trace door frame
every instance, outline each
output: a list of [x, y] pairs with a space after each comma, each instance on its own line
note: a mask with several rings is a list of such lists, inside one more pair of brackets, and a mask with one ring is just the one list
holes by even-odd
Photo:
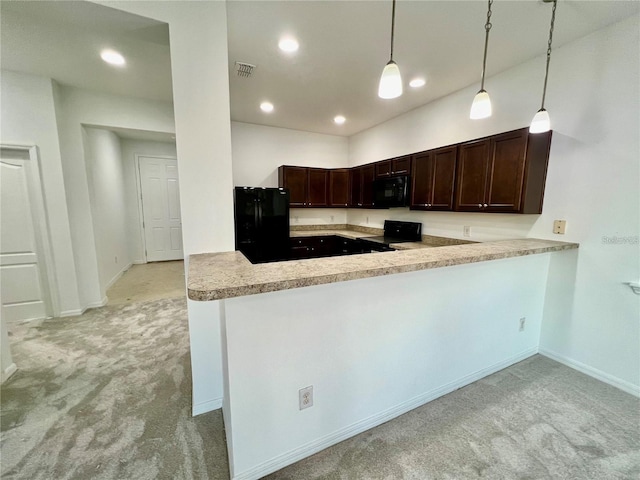
[[46, 212], [45, 195], [41, 172], [41, 164], [38, 147], [33, 145], [9, 144], [1, 143], [0, 149], [28, 152], [27, 169], [27, 187], [30, 201], [36, 247], [36, 252], [39, 258], [40, 280], [45, 308], [45, 314], [49, 317], [57, 317], [61, 315], [56, 278], [56, 272], [52, 246], [50, 224]]
[[[138, 224], [139, 222], [143, 258], [144, 263], [148, 263], [147, 252], [146, 238], [145, 234], [143, 206], [142, 191], [142, 180], [140, 170], [140, 157], [150, 158], [165, 159], [178, 161], [176, 156], [159, 155], [151, 154], [138, 153], [134, 154], [135, 160], [136, 190], [136, 197], [138, 209]], [[179, 175], [178, 177], [178, 182], [180, 182]]]

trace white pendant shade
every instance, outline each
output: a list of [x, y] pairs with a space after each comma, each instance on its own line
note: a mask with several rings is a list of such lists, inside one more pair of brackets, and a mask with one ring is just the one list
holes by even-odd
[[491, 116], [492, 112], [492, 108], [490, 98], [488, 94], [485, 90], [480, 90], [476, 95], [473, 101], [470, 112], [470, 119], [481, 119], [486, 118]]
[[380, 80], [378, 94], [379, 97], [385, 99], [390, 99], [398, 97], [403, 94], [403, 88], [402, 81], [399, 69], [397, 65], [394, 61], [389, 61], [383, 71]]
[[546, 132], [550, 130], [550, 118], [548, 112], [544, 109], [540, 109], [534, 116], [529, 129], [530, 133], [541, 133]]

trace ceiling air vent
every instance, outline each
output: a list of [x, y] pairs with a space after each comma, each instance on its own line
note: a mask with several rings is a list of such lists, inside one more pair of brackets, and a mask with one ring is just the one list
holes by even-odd
[[253, 71], [256, 66], [254, 65], [242, 62], [236, 62], [238, 61], [235, 62], [236, 72], [239, 77], [244, 77], [246, 78], [251, 76]]

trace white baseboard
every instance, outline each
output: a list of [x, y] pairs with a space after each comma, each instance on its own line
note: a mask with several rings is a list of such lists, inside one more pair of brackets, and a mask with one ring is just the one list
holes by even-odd
[[81, 315], [91, 308], [97, 308], [107, 305], [108, 299], [105, 295], [100, 302], [94, 302], [87, 305], [80, 309], [66, 310], [61, 312], [59, 316], [62, 317], [76, 316]]
[[124, 273], [132, 266], [132, 263], [128, 263], [125, 267], [112, 278], [107, 284], [105, 288], [105, 290], [107, 290], [112, 287], [114, 283], [121, 278]]
[[282, 454], [251, 469], [234, 475], [232, 480], [256, 480], [349, 438], [379, 425], [440, 397], [523, 360], [536, 354], [539, 350], [535, 347], [514, 356], [439, 387], [431, 390], [400, 404], [341, 429], [335, 432], [301, 446], [289, 452]]
[[196, 405], [193, 405], [192, 410], [192, 416], [196, 416], [205, 413], [218, 409], [222, 408], [223, 402], [223, 398], [218, 398], [210, 401], [202, 402]]
[[544, 348], [540, 348], [539, 351], [540, 354], [601, 381], [637, 397], [640, 397], [640, 386], [631, 383], [597, 369], [585, 364]]
[[2, 372], [0, 382], [1, 383], [3, 383], [8, 379], [17, 371], [17, 367], [15, 363], [13, 363], [3, 370]]

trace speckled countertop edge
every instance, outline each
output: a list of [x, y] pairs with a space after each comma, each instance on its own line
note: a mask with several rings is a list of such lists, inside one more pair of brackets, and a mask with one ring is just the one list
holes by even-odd
[[517, 239], [471, 244], [447, 246], [436, 248], [422, 248], [356, 255], [310, 259], [252, 265], [239, 251], [190, 255], [187, 286], [189, 299], [200, 301], [207, 301], [351, 280], [400, 273], [544, 253], [578, 248], [579, 244], [538, 239]]

